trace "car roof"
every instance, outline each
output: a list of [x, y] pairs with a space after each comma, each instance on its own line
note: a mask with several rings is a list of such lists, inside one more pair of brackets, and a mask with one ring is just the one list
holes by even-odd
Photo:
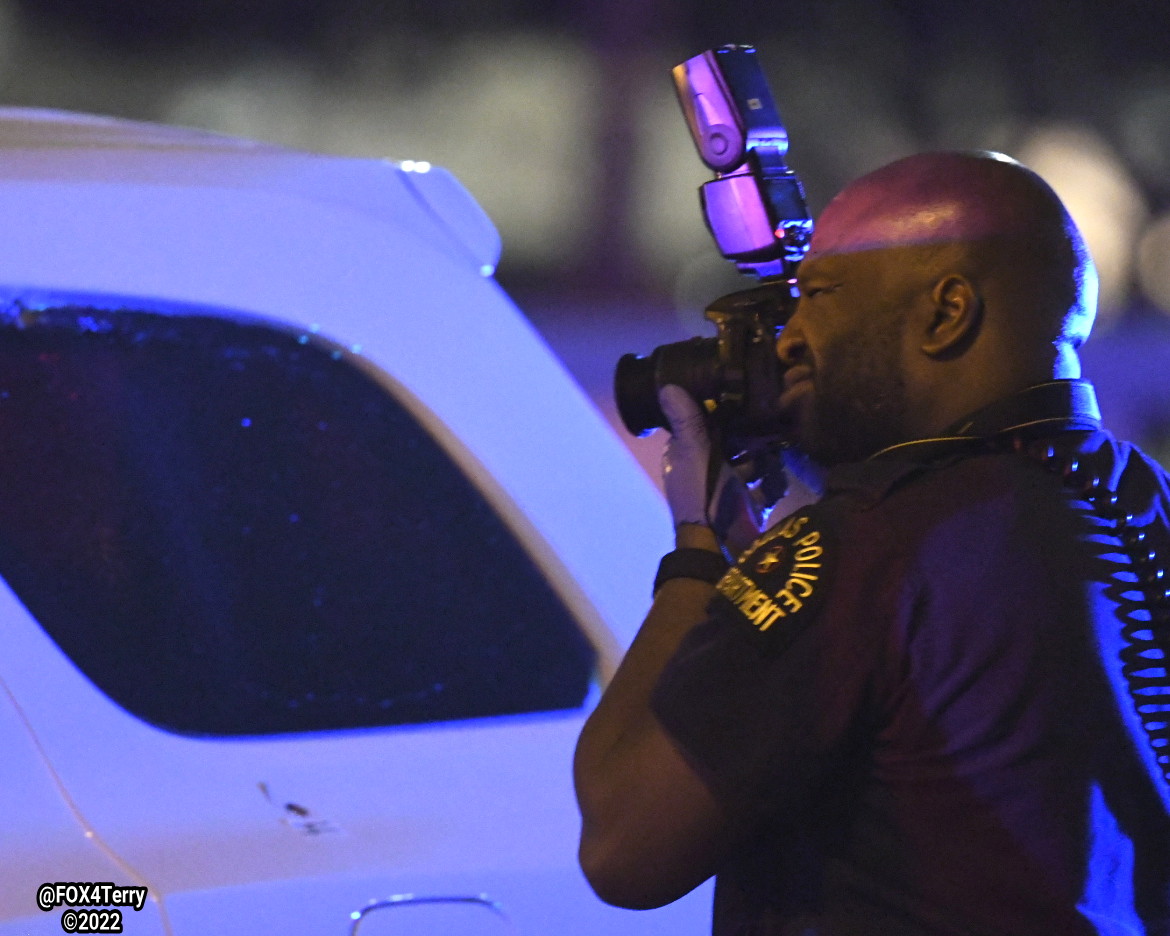
[[0, 108], [0, 175], [13, 179], [52, 179], [130, 184], [136, 181], [171, 187], [226, 187], [312, 198], [395, 222], [437, 246], [466, 251], [486, 275], [493, 273], [501, 252], [500, 239], [492, 222], [462, 186], [445, 170], [421, 160], [360, 159], [305, 152], [273, 144], [231, 137], [204, 130], [43, 109]]

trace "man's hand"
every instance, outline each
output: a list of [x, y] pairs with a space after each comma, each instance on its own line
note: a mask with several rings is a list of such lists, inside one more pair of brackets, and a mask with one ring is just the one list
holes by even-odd
[[660, 389], [658, 397], [660, 406], [670, 425], [670, 436], [663, 453], [663, 480], [666, 497], [676, 527], [681, 524], [710, 525], [707, 509], [710, 467], [710, 441], [705, 419], [698, 406], [686, 391], [675, 385], [668, 385]]
[[[734, 559], [762, 533], [768, 512], [778, 495], [776, 481], [782, 465], [774, 456], [762, 472], [758, 463], [746, 464], [740, 468], [754, 469], [765, 476], [759, 484], [748, 486], [737, 469], [722, 461], [713, 467], [711, 437], [705, 417], [698, 405], [684, 389], [669, 384], [659, 391], [659, 403], [670, 424], [671, 435], [663, 455], [663, 477], [665, 492], [677, 530], [683, 523], [710, 527], [721, 545]], [[768, 453], [760, 453], [759, 458], [766, 458]]]

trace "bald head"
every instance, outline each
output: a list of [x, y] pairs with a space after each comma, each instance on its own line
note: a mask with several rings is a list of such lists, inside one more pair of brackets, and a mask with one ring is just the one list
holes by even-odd
[[822, 213], [797, 277], [802, 299], [777, 341], [777, 354], [787, 373], [779, 406], [793, 422], [793, 439], [813, 458], [825, 464], [861, 459], [891, 444], [933, 436], [976, 410], [1039, 382], [1081, 376], [1075, 349], [1087, 338], [1095, 315], [1096, 278], [1082, 238], [1057, 196], [1036, 174], [1008, 158], [992, 154], [938, 153], [909, 157], [871, 173], [844, 189]]
[[992, 153], [928, 153], [901, 159], [857, 180], [838, 195], [819, 217], [808, 258], [895, 248], [923, 248], [922, 257], [947, 255], [1005, 299], [1011, 319], [1004, 324], [1019, 328], [1022, 337], [1064, 341], [1077, 348], [1089, 335], [1096, 311], [1096, 275], [1080, 233], [1055, 193], [1040, 177], [1009, 157]]

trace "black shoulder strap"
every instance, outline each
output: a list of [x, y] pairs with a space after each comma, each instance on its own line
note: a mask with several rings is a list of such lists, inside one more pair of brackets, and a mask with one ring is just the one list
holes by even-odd
[[1025, 453], [1043, 462], [1048, 469], [1062, 474], [1066, 489], [1088, 502], [1095, 514], [1110, 523], [1136, 579], [1136, 586], [1129, 586], [1143, 596], [1133, 610], [1148, 612], [1148, 618], [1128, 613], [1121, 616], [1124, 647], [1121, 653], [1122, 669], [1133, 705], [1146, 733], [1163, 779], [1170, 785], [1170, 575], [1167, 570], [1169, 556], [1160, 554], [1152, 535], [1158, 517], [1145, 524], [1140, 523], [1119, 504], [1118, 494], [1106, 480], [1094, 474], [1074, 457], [1048, 446], [1033, 445], [1025, 449]]

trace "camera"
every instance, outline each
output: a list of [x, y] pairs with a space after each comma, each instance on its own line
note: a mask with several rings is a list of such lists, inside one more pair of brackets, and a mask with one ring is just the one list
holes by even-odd
[[701, 53], [673, 68], [672, 74], [682, 110], [700, 157], [716, 176], [700, 188], [700, 200], [706, 224], [724, 258], [760, 278], [760, 285], [716, 299], [703, 313], [716, 327], [717, 336], [661, 345], [645, 357], [627, 353], [619, 360], [615, 374], [615, 396], [619, 414], [626, 428], [637, 437], [668, 424], [657, 400], [658, 389], [676, 383], [704, 405], [728, 439], [777, 435], [783, 427], [774, 406], [780, 390], [780, 374], [774, 348], [777, 335], [795, 309], [795, 268], [806, 253], [813, 226], [799, 178], [784, 162], [789, 143], [753, 46], [731, 45]]

